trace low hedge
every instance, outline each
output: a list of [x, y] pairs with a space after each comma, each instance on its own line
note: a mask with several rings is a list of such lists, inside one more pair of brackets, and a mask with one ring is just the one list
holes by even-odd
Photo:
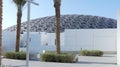
[[75, 55], [68, 53], [54, 54], [56, 53], [43, 53], [45, 54], [41, 54], [40, 57], [41, 61], [50, 62], [55, 62], [68, 63], [74, 63], [78, 61], [78, 59]]
[[24, 52], [6, 52], [4, 56], [5, 56], [5, 58], [13, 59], [17, 59], [24, 60], [26, 59], [26, 53]]
[[80, 55], [85, 56], [102, 56], [103, 54], [103, 52], [99, 50], [81, 50], [80, 53]]

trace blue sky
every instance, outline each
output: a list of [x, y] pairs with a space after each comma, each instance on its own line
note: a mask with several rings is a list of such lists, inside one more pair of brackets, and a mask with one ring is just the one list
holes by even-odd
[[[110, 18], [117, 19], [117, 11], [120, 10], [120, 0], [62, 0], [61, 5], [61, 15], [70, 14], [75, 14], [90, 15], [101, 16]], [[41, 5], [37, 6], [31, 4], [31, 19], [39, 18], [42, 17], [51, 16], [55, 15], [55, 13], [53, 5], [53, 0], [33, 0]], [[12, 1], [13, 0], [3, 0], [3, 29], [4, 29], [11, 26], [16, 25], [16, 14], [17, 10], [16, 12], [16, 7]], [[26, 4], [23, 8], [23, 12], [22, 21], [23, 22], [27, 20], [27, 6]]]

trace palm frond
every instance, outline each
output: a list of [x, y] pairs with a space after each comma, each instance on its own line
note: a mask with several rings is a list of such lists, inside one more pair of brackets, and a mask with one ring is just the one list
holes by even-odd
[[54, 5], [57, 4], [61, 5], [61, 0], [52, 0], [54, 1]]
[[14, 2], [16, 6], [20, 6], [23, 7], [26, 3], [26, 1], [24, 0], [13, 0], [13, 2]]

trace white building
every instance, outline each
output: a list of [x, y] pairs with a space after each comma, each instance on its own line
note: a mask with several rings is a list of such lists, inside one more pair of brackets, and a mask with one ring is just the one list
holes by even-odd
[[116, 52], [116, 47], [117, 49], [116, 45], [117, 40], [116, 42], [116, 40], [117, 36], [116, 38], [117, 33], [116, 35], [117, 30], [115, 29], [76, 29], [72, 30], [70, 29], [66, 29], [64, 35], [65, 33], [65, 48], [66, 46], [67, 50], [72, 51], [78, 51], [82, 49], [83, 51], [83, 49], [94, 50], [110, 51]]
[[15, 41], [16, 33], [15, 32], [3, 31], [2, 34], [2, 50], [5, 51], [11, 51], [15, 50]]
[[[119, 38], [120, 30], [119, 32], [120, 25], [119, 20], [120, 22], [119, 14], [118, 17], [118, 22], [114, 19], [102, 17], [97, 16], [85, 15], [61, 15], [60, 31], [62, 32], [61, 35], [61, 50], [64, 51], [78, 51], [82, 49], [90, 49], [88, 50], [96, 49], [104, 51], [115, 52], [117, 51], [117, 56], [118, 56], [117, 60], [119, 60], [116, 62], [120, 64], [120, 57], [119, 59], [120, 53], [120, 45], [119, 47], [120, 40], [119, 42], [120, 36]], [[55, 16], [50, 16], [48, 17], [39, 18], [32, 20], [31, 19], [30, 28], [30, 32], [31, 30], [30, 37], [30, 53], [42, 53], [43, 50], [54, 50], [56, 49], [55, 44]], [[2, 40], [3, 45], [3, 49], [7, 51], [14, 51], [15, 45], [15, 39], [16, 33], [14, 32], [16, 29], [16, 26], [12, 26], [4, 30], [5, 32], [3, 32], [3, 42]], [[20, 45], [21, 50], [25, 50], [26, 46], [26, 34], [25, 32], [22, 36], [21, 34], [21, 47]], [[24, 33], [27, 29], [27, 23], [25, 22], [21, 24], [22, 31], [24, 31]], [[13, 32], [6, 32], [7, 31], [13, 31]], [[44, 31], [48, 32], [47, 34], [45, 33], [44, 32]]]
[[[116, 52], [116, 31], [118, 30], [114, 29], [72, 29], [74, 30], [70, 29], [66, 29], [64, 33], [61, 33], [61, 51], [80, 51], [81, 49], [85, 49], [92, 50], [96, 49], [104, 51], [112, 51]], [[38, 32], [30, 32], [30, 53], [42, 53], [43, 50], [51, 51], [55, 51], [56, 47], [55, 46], [55, 33], [48, 33], [40, 32], [42, 33]], [[15, 32], [3, 32], [3, 48], [5, 48], [5, 50], [10, 51], [10, 50], [12, 51], [13, 50], [14, 52], [15, 48]], [[23, 35], [22, 33], [21, 40], [21, 44], [20, 46], [21, 50], [25, 50], [26, 48], [26, 33], [25, 31]]]
[[[78, 51], [82, 49], [87, 49], [91, 50], [94, 49], [98, 49], [104, 51], [112, 51], [116, 52], [116, 48], [117, 26], [117, 21], [113, 19], [109, 18], [101, 17], [97, 16], [85, 15], [61, 15], [60, 32], [61, 30], [61, 50], [64, 51]], [[48, 17], [40, 18], [33, 20], [31, 20], [30, 27], [30, 32], [31, 30], [30, 37], [30, 52], [41, 53], [43, 49], [44, 50], [55, 50], [55, 18], [54, 16], [50, 16]], [[3, 31], [3, 47], [8, 50], [14, 50], [15, 44], [15, 39], [16, 34], [15, 32], [11, 32], [5, 33]], [[25, 32], [27, 28], [27, 26], [26, 22], [21, 24], [21, 29], [24, 33], [25, 34], [21, 35], [21, 43], [20, 47], [22, 48], [26, 48], [26, 34]], [[16, 26], [13, 26], [9, 28], [4, 31], [14, 31], [16, 30]], [[8, 44], [11, 47], [13, 48], [8, 48]], [[45, 31], [47, 32], [49, 33], [45, 33]], [[9, 33], [11, 34], [8, 34]]]

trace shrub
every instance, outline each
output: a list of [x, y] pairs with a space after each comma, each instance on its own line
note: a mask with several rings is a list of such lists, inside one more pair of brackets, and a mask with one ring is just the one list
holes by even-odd
[[80, 53], [80, 55], [85, 56], [102, 56], [103, 54], [103, 52], [99, 50], [81, 50]]
[[87, 56], [91, 55], [90, 54], [90, 51], [86, 50], [81, 50], [80, 53], [80, 55]]
[[103, 54], [103, 52], [99, 50], [93, 50], [91, 52], [93, 57], [94, 56], [102, 56]]
[[76, 56], [72, 54], [64, 53], [59, 54], [51, 53], [43, 53], [45, 54], [41, 54], [40, 57], [42, 61], [49, 62], [56, 62], [69, 63], [77, 62], [78, 61], [78, 57], [77, 59]]
[[4, 57], [8, 58], [12, 58], [13, 56], [13, 52], [6, 52], [4, 56]]
[[55, 57], [55, 55], [51, 53], [52, 54], [48, 53], [44, 53], [46, 54], [41, 54], [40, 58], [41, 58], [42, 61], [50, 62], [51, 60], [54, 61], [55, 59], [54, 55]]
[[25, 60], [26, 58], [26, 53], [24, 52], [6, 52], [4, 56], [6, 57], [4, 58], [16, 59]]

